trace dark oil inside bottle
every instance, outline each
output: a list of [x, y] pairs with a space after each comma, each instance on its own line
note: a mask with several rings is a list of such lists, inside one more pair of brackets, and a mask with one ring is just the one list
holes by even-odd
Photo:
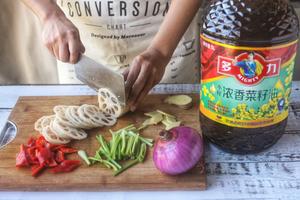
[[[206, 37], [224, 44], [228, 44], [236, 46], [261, 47], [269, 47], [277, 45], [284, 44], [297, 40], [299, 29], [299, 24], [297, 16], [294, 10], [287, 0], [213, 0], [204, 8], [202, 34]], [[202, 131], [208, 140], [215, 144], [224, 150], [229, 152], [241, 154], [256, 153], [266, 149], [276, 143], [284, 133], [287, 122], [286, 119], [274, 125], [260, 128], [239, 128], [227, 126], [214, 121], [208, 118], [200, 112], [200, 118]]]

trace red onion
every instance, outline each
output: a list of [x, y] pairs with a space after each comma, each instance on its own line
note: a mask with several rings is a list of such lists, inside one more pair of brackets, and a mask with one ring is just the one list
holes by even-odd
[[196, 130], [189, 127], [181, 126], [172, 129], [168, 131], [163, 131], [160, 133], [160, 137], [157, 141], [154, 148], [153, 156], [153, 160], [156, 167], [158, 169], [162, 172], [171, 175], [175, 175], [184, 173], [193, 168], [199, 161], [203, 154], [203, 141], [200, 135]]

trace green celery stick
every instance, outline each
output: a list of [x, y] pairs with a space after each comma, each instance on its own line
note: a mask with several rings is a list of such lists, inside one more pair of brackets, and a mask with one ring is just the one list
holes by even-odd
[[[153, 146], [153, 139], [145, 138], [139, 135], [139, 131], [144, 127], [137, 128], [132, 124], [116, 131], [109, 130], [112, 136], [111, 141], [106, 141], [102, 135], [95, 136], [100, 144], [100, 148], [96, 151], [96, 155], [93, 157], [89, 157], [90, 161], [95, 162], [99, 162], [107, 167], [112, 169], [115, 171], [114, 176], [116, 176], [139, 162], [143, 162], [144, 161], [147, 149], [147, 146]], [[122, 166], [117, 162], [126, 160], [127, 159], [132, 159], [127, 162]]]
[[120, 174], [131, 167], [139, 163], [139, 161], [137, 160], [131, 160], [127, 162], [124, 166], [124, 167], [118, 170], [114, 173], [114, 176], [116, 176]]
[[116, 140], [115, 136], [116, 138], [115, 134], [111, 133], [112, 137], [112, 138], [109, 143], [110, 145], [110, 155], [114, 154], [113, 153], [113, 146], [115, 142], [115, 138]]
[[135, 150], [133, 153], [134, 158], [136, 159], [138, 157], [141, 147], [141, 146], [143, 143], [139, 140], [138, 139]]
[[[147, 144], [147, 145], [152, 147], [153, 146], [152, 142], [151, 142], [144, 138], [140, 136], [139, 135], [139, 139], [143, 142]], [[134, 133], [129, 131], [128, 134], [131, 136], [137, 135]]]
[[119, 133], [123, 131], [127, 131], [129, 129], [135, 128], [133, 124], [132, 124], [128, 126], [120, 129], [116, 131], [115, 132], [115, 133]]
[[115, 166], [116, 166], [117, 169], [121, 169], [123, 167], [114, 160], [110, 158], [108, 160]]
[[144, 160], [147, 148], [145, 143], [144, 142], [141, 146], [140, 152], [137, 158], [139, 162], [143, 162]]
[[119, 152], [118, 153], [119, 150], [118, 149], [120, 145], [121, 141], [121, 136], [119, 133], [116, 137], [116, 139], [115, 143], [113, 147], [114, 150], [113, 151], [114, 155], [113, 153], [114, 157], [114, 160], [116, 158]]
[[126, 132], [123, 130], [121, 134], [122, 141], [121, 144], [122, 142], [121, 147], [121, 154], [124, 155], [125, 155], [126, 145]]
[[107, 152], [106, 153], [104, 149], [99, 150], [102, 151], [100, 152], [104, 154], [104, 155], [107, 159], [107, 160], [111, 162], [111, 164], [112, 164], [118, 168], [119, 168], [119, 169], [123, 167], [114, 160], [110, 157], [110, 156]]
[[88, 157], [89, 160], [98, 162], [102, 162], [103, 161], [94, 157]]
[[118, 145], [117, 144], [116, 154], [116, 158], [117, 160], [121, 160], [121, 139], [122, 139], [120, 135], [120, 141]]
[[134, 136], [134, 140], [131, 150], [131, 155], [134, 155], [135, 150], [137, 146], [137, 144], [139, 140], [139, 134], [136, 134], [135, 138]]
[[131, 135], [127, 144], [126, 151], [126, 156], [130, 157], [131, 153], [131, 149], [134, 141], [134, 137], [132, 136]]
[[103, 149], [104, 149], [106, 153], [109, 153], [110, 151], [108, 145], [107, 147], [107, 142], [105, 140], [102, 135], [98, 135], [98, 137], [97, 138], [102, 148]]
[[111, 168], [115, 171], [119, 170], [118, 169], [116, 166], [107, 160], [103, 160], [103, 162], [107, 167]]

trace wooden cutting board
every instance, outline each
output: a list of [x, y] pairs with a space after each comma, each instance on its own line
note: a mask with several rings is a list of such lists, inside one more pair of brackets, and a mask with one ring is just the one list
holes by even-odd
[[[189, 172], [183, 175], [175, 176], [168, 176], [161, 173], [155, 168], [152, 159], [152, 149], [148, 151], [147, 157], [144, 163], [135, 166], [118, 176], [114, 178], [112, 171], [100, 165], [87, 166], [83, 163], [78, 169], [71, 173], [59, 174], [52, 174], [46, 171], [38, 178], [31, 177], [30, 173], [30, 169], [17, 169], [15, 166], [15, 157], [19, 150], [20, 144], [25, 144], [30, 136], [36, 136], [38, 133], [34, 129], [34, 122], [43, 115], [49, 115], [53, 114], [52, 108], [56, 105], [68, 105], [97, 104], [97, 100], [96, 96], [65, 96], [55, 97], [20, 97], [11, 113], [9, 120], [15, 123], [17, 127], [17, 136], [12, 142], [0, 150], [0, 190], [45, 191], [61, 191], [70, 190], [87, 191], [112, 190], [116, 191], [137, 190], [203, 190], [206, 186], [206, 180], [204, 164], [204, 160], [201, 160], [197, 166]], [[117, 124], [111, 128], [114, 130], [121, 128], [133, 123], [139, 125], [146, 119], [143, 113], [159, 109], [176, 116], [186, 125], [199, 130], [198, 100], [196, 96], [193, 97], [194, 105], [192, 109], [188, 110], [183, 110], [174, 106], [163, 103], [164, 95], [152, 95], [147, 98], [136, 112], [127, 114], [119, 119]], [[94, 154], [99, 145], [95, 138], [96, 134], [104, 134], [105, 137], [110, 137], [109, 128], [101, 128], [89, 131], [89, 137], [82, 141], [75, 141], [69, 144], [73, 147], [85, 150], [90, 156]], [[146, 137], [153, 138], [157, 138], [160, 130], [162, 131], [163, 125], [149, 127], [140, 133]], [[77, 155], [74, 155], [69, 158], [79, 159]]]

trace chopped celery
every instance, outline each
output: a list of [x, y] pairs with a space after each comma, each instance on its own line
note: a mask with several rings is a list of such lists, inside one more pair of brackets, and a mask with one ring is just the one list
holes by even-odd
[[[153, 139], [145, 138], [140, 135], [138, 129], [134, 125], [130, 125], [116, 131], [109, 130], [112, 136], [111, 141], [106, 141], [102, 135], [95, 136], [100, 144], [100, 148], [96, 152], [95, 157], [89, 157], [88, 160], [93, 162], [91, 164], [101, 163], [105, 166], [114, 170], [115, 172], [114, 174], [115, 176], [121, 173], [130, 167], [138, 163], [143, 161], [145, 157], [147, 149], [147, 146], [153, 146]], [[119, 163], [120, 160], [122, 164]]]
[[114, 174], [114, 176], [116, 176], [120, 174], [131, 167], [139, 163], [139, 161], [137, 160], [132, 160], [128, 162], [122, 167], [124, 168], [117, 170]]

